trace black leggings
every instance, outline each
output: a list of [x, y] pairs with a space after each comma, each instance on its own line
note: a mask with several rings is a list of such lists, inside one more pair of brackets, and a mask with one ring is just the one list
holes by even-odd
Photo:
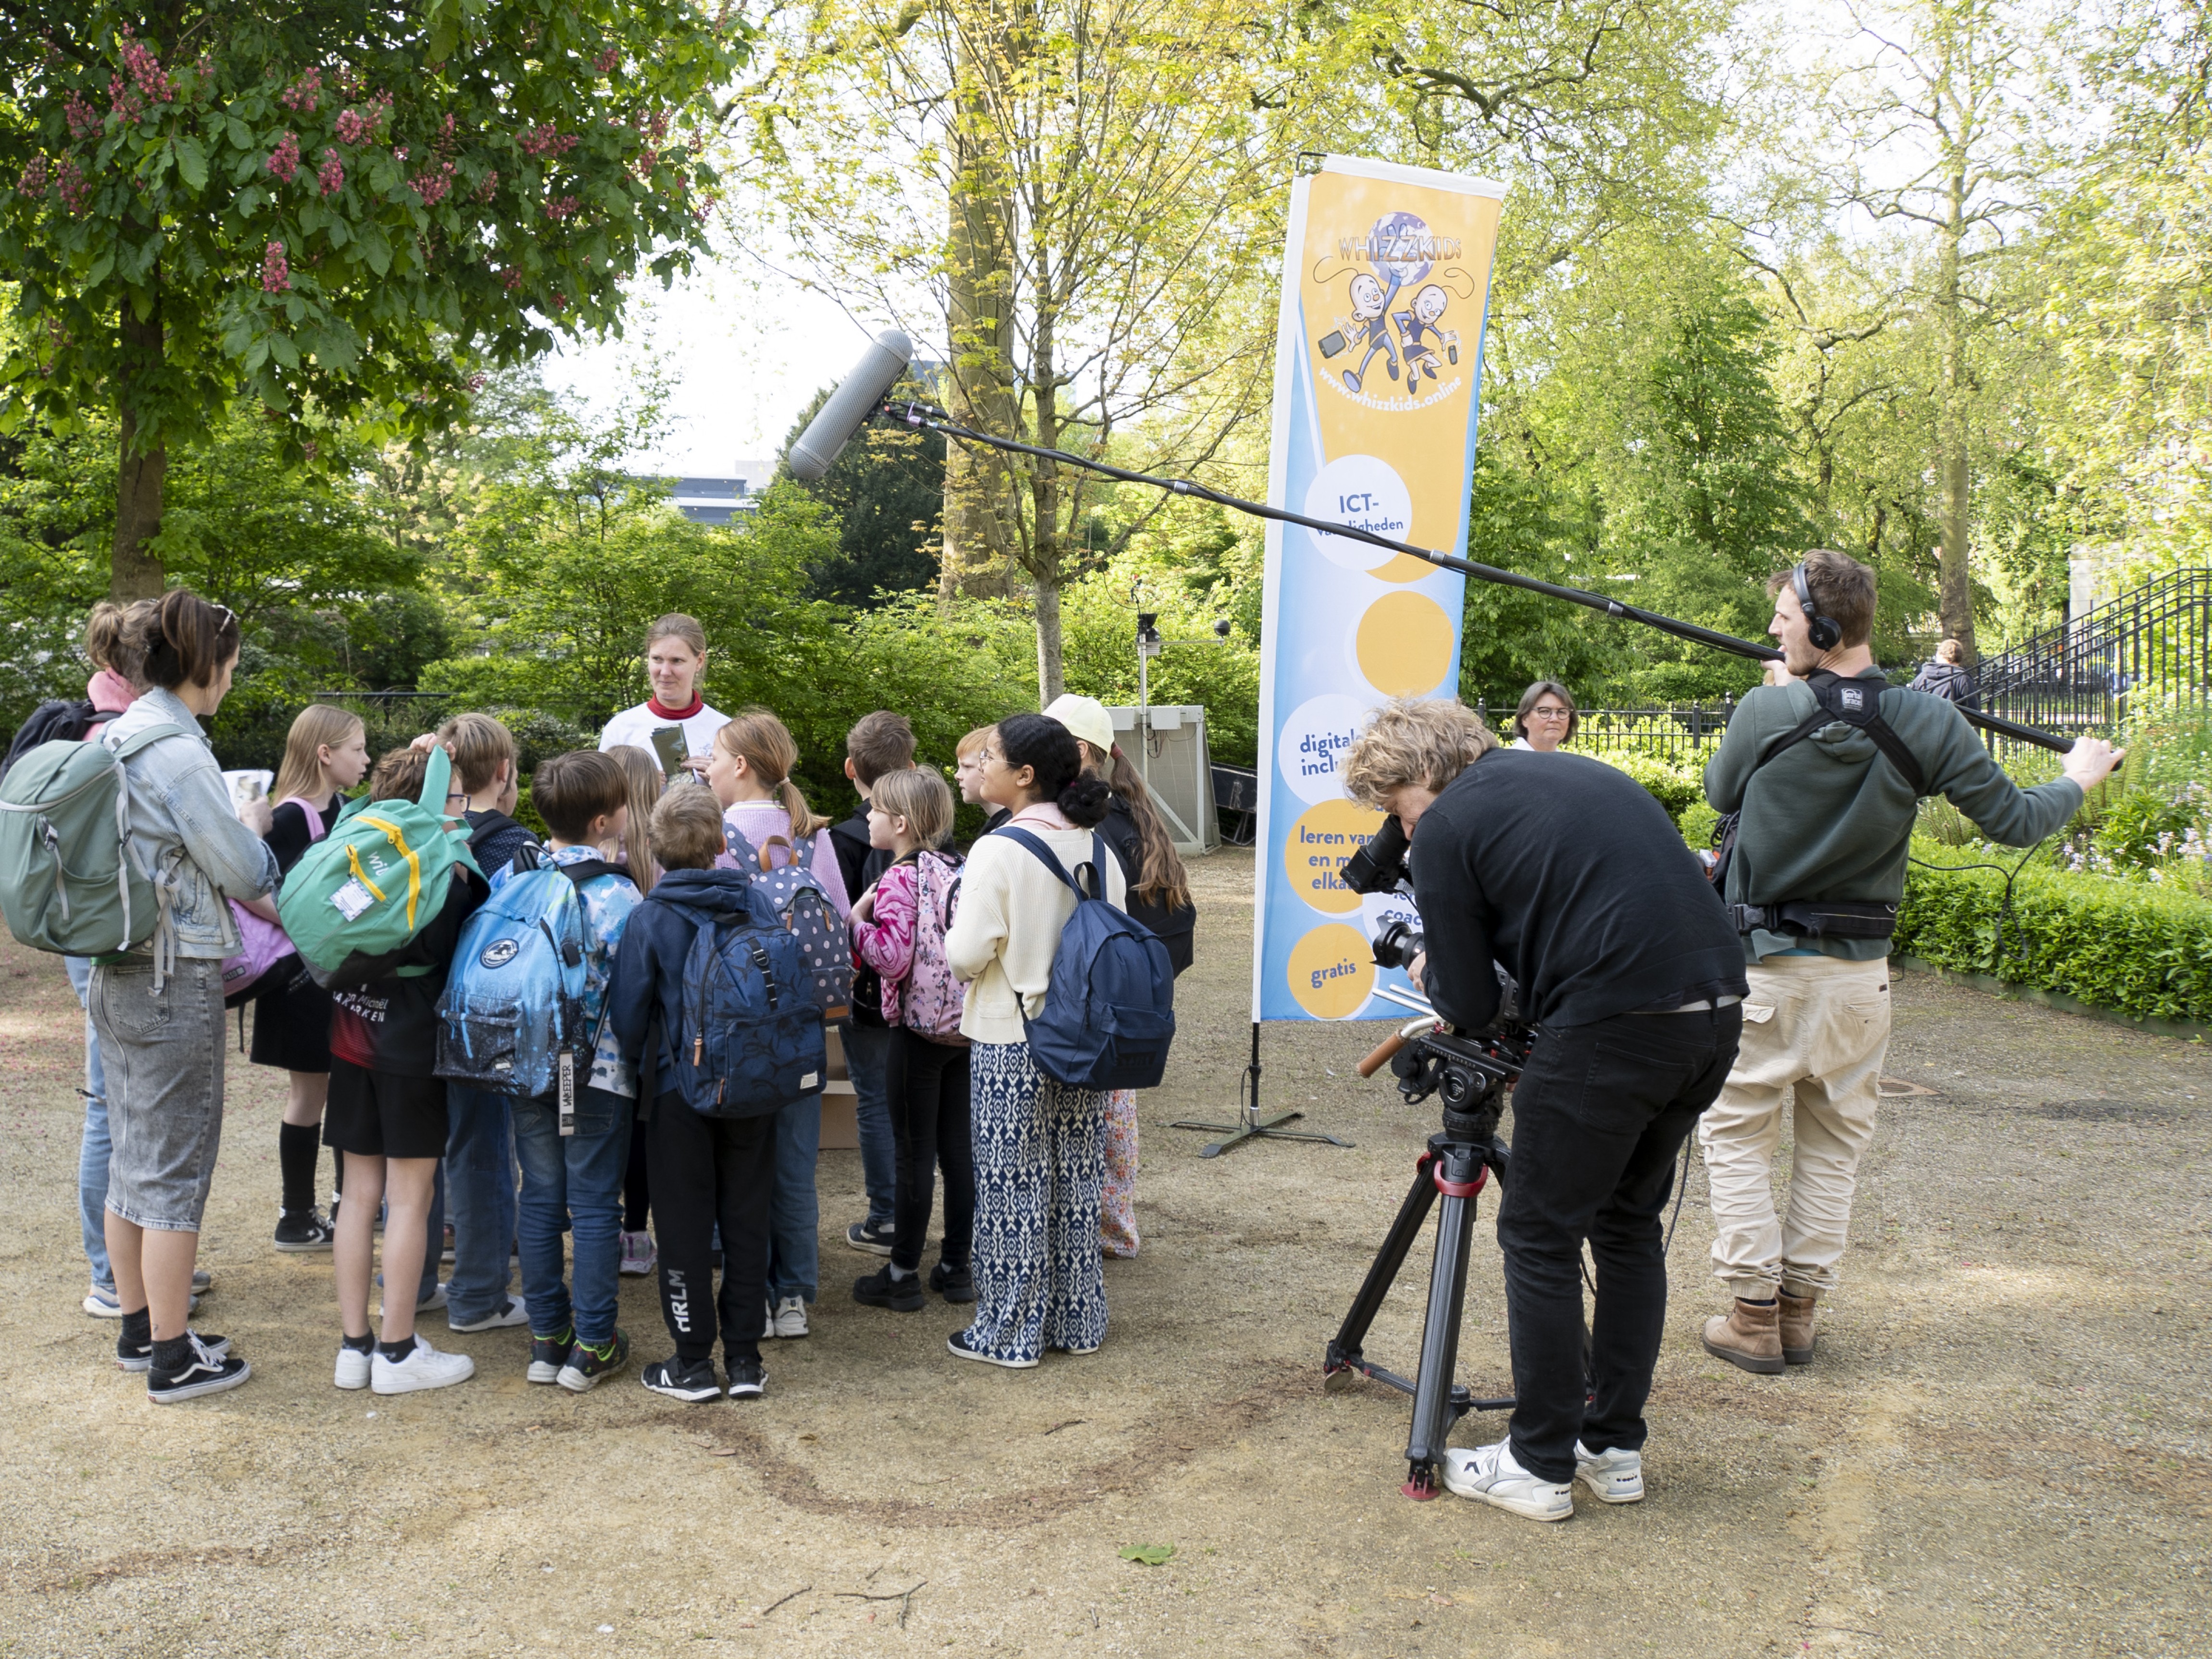
[[[689, 1362], [711, 1358], [719, 1328], [727, 1357], [758, 1359], [766, 1310], [769, 1212], [773, 1192], [775, 1115], [733, 1120], [702, 1118], [671, 1091], [653, 1102], [647, 1138], [659, 1248], [659, 1280], [665, 1318], [680, 1358]], [[713, 1241], [719, 1223], [724, 1254], [720, 1297], [714, 1295]]]
[[951, 1268], [969, 1266], [975, 1212], [975, 1177], [970, 1124], [970, 1079], [968, 1048], [936, 1043], [903, 1029], [894, 1031], [888, 1058], [885, 1091], [897, 1149], [893, 1265], [908, 1271], [917, 1271], [931, 1220], [935, 1176], [941, 1167], [946, 1194], [942, 1259]]
[[647, 1231], [650, 1201], [649, 1157], [647, 1150], [647, 1120], [634, 1116], [630, 1147], [623, 1185], [623, 1231], [635, 1232]]

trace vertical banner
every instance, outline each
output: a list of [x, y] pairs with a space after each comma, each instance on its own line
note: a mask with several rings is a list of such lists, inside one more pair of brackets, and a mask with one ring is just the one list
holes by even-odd
[[[1268, 504], [1463, 556], [1488, 288], [1504, 187], [1431, 170], [1332, 156], [1294, 184], [1281, 290]], [[1373, 966], [1370, 941], [1391, 919], [1413, 915], [1409, 900], [1360, 898], [1337, 873], [1381, 821], [1345, 797], [1338, 768], [1369, 712], [1392, 696], [1455, 696], [1458, 683], [1464, 577], [1402, 554], [1273, 522], [1267, 531], [1261, 690], [1254, 1019], [1346, 1019], [1403, 1012], [1374, 994], [1379, 977], [1402, 985], [1403, 975]]]

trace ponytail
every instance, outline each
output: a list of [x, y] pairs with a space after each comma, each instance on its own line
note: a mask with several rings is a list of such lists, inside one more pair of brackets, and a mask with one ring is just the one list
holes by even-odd
[[121, 653], [129, 658], [135, 672], [126, 678], [143, 676], [148, 684], [172, 690], [187, 684], [204, 689], [240, 648], [241, 632], [238, 619], [228, 608], [208, 602], [187, 589], [176, 587], [155, 601], [132, 605], [119, 631]]
[[790, 775], [798, 760], [798, 746], [782, 721], [766, 708], [753, 706], [742, 710], [718, 730], [713, 742], [724, 751], [744, 761], [753, 775], [769, 788], [787, 811], [794, 843], [829, 827], [830, 820], [813, 814]]

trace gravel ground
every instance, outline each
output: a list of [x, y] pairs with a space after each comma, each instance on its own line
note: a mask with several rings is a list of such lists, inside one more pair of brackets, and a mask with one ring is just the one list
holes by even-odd
[[[24, 1316], [0, 1433], [0, 1656], [436, 1652], [1340, 1654], [2203, 1654], [2211, 1462], [2204, 1151], [2212, 1073], [2204, 1048], [1903, 975], [1889, 1073], [1922, 1090], [1892, 1104], [1865, 1172], [1847, 1276], [1812, 1368], [1755, 1379], [1705, 1358], [1695, 1331], [1720, 1298], [1706, 1275], [1703, 1172], [1693, 1170], [1674, 1255], [1678, 1286], [1652, 1406], [1647, 1502], [1548, 1528], [1450, 1498], [1419, 1505], [1401, 1498], [1404, 1402], [1373, 1385], [1324, 1395], [1317, 1361], [1391, 1215], [1433, 1116], [1350, 1072], [1382, 1028], [1269, 1027], [1264, 1097], [1357, 1142], [1354, 1150], [1273, 1144], [1204, 1162], [1172, 1118], [1230, 1113], [1248, 1041], [1249, 854], [1227, 852], [1200, 865], [1201, 962], [1182, 981], [1182, 1033], [1167, 1086], [1145, 1097], [1140, 1256], [1107, 1266], [1114, 1333], [1100, 1354], [1007, 1374], [951, 1361], [943, 1304], [911, 1316], [855, 1307], [844, 1286], [872, 1265], [839, 1241], [858, 1204], [857, 1154], [823, 1156], [823, 1297], [809, 1340], [771, 1345], [766, 1400], [677, 1407], [623, 1377], [581, 1398], [525, 1384], [522, 1333], [432, 1337], [477, 1357], [478, 1376], [452, 1391], [385, 1401], [331, 1388], [337, 1319], [327, 1260], [271, 1251], [281, 1078], [234, 1060], [226, 1140], [201, 1256], [218, 1280], [197, 1322], [234, 1337], [257, 1372], [247, 1388], [185, 1407], [157, 1409], [109, 1363], [115, 1326], [85, 1318], [74, 1205], [80, 1026], [58, 961], [0, 947], [0, 1293]], [[1498, 1271], [1483, 1206], [1460, 1372], [1480, 1394], [1506, 1390]], [[1378, 1322], [1367, 1351], [1411, 1367], [1420, 1290], [1410, 1274]], [[626, 1279], [624, 1321], [644, 1358], [668, 1351], [647, 1282]], [[1121, 1546], [1173, 1543], [1166, 1565], [1121, 1560]]]

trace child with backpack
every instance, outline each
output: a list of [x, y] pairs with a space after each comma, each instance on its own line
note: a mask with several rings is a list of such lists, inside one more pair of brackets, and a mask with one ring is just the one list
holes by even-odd
[[[448, 1132], [444, 1157], [448, 1210], [453, 1226], [454, 1261], [447, 1285], [448, 1328], [463, 1334], [523, 1325], [530, 1316], [526, 1298], [512, 1295], [512, 1248], [517, 1240], [517, 1178], [511, 1096], [465, 1080], [447, 1079]], [[538, 838], [511, 817], [519, 799], [519, 749], [506, 725], [488, 714], [467, 711], [441, 725], [434, 739], [451, 756], [453, 772], [448, 810], [457, 806], [469, 830], [470, 853], [489, 884], [505, 873], [525, 849], [538, 849]]]
[[908, 768], [877, 778], [868, 817], [872, 842], [892, 856], [889, 868], [854, 907], [850, 927], [857, 957], [878, 974], [890, 1040], [886, 1070], [890, 1112], [896, 1146], [897, 1194], [890, 1259], [883, 1268], [854, 1282], [854, 1300], [900, 1311], [919, 1310], [925, 1300], [919, 1265], [927, 1235], [937, 1172], [941, 1166], [945, 1190], [945, 1234], [927, 1285], [951, 1304], [975, 1300], [970, 1258], [975, 1191], [969, 1120], [969, 1047], [958, 1030], [963, 1000], [945, 954], [945, 936], [957, 906], [960, 860], [938, 850], [951, 827], [951, 790], [935, 770]]
[[978, 754], [978, 794], [1008, 814], [1004, 826], [975, 842], [963, 872], [960, 901], [945, 945], [951, 972], [968, 986], [959, 1032], [969, 1038], [975, 1193], [974, 1268], [975, 1318], [947, 1342], [954, 1356], [1014, 1369], [1036, 1367], [1045, 1348], [1093, 1353], [1103, 1341], [1108, 1317], [1098, 1242], [1104, 1162], [1105, 1092], [1052, 1081], [1030, 1053], [1027, 1020], [1042, 1010], [1063, 932], [1078, 904], [1066, 873], [1090, 865], [1093, 894], [1121, 907], [1127, 883], [1109, 853], [1100, 869], [1094, 829], [1107, 814], [1108, 786], [1083, 773], [1076, 739], [1060, 722], [1042, 714], [1018, 714], [1000, 722]]
[[[620, 860], [641, 895], [649, 893], [660, 875], [649, 848], [649, 828], [653, 811], [666, 787], [659, 761], [650, 750], [631, 744], [622, 744], [607, 750], [623, 767], [629, 785], [628, 808]], [[649, 1164], [645, 1142], [645, 1120], [634, 1113], [631, 1143], [623, 1180], [623, 1214], [620, 1273], [624, 1276], [650, 1276], [657, 1267], [656, 1248], [649, 1229], [650, 1210]]]
[[[578, 1042], [567, 1076], [546, 1092], [514, 1100], [514, 1139], [522, 1173], [519, 1225], [524, 1291], [532, 1335], [527, 1380], [585, 1393], [629, 1363], [629, 1338], [617, 1324], [623, 1180], [629, 1152], [635, 1079], [606, 1022], [610, 988], [623, 931], [641, 899], [635, 884], [608, 857], [626, 830], [628, 786], [620, 764], [604, 751], [577, 751], [551, 757], [533, 775], [532, 801], [550, 830], [550, 869], [511, 874], [501, 889], [499, 906], [520, 904], [526, 882], [545, 886], [550, 896], [580, 909], [582, 976]], [[570, 1278], [564, 1279], [564, 1231], [574, 1239]]]
[[[454, 861], [441, 891], [416, 891], [412, 931], [397, 948], [368, 956], [356, 950], [324, 976], [332, 991], [331, 1069], [324, 1121], [324, 1141], [345, 1159], [344, 1194], [336, 1228], [333, 1260], [343, 1333], [333, 1376], [336, 1387], [387, 1395], [452, 1387], [474, 1375], [471, 1358], [436, 1350], [415, 1331], [416, 1315], [443, 1300], [435, 1279], [438, 1246], [432, 1234], [438, 1176], [448, 1139], [447, 1085], [436, 1076], [439, 1004], [463, 926], [485, 896], [485, 884], [471, 861]], [[388, 752], [375, 764], [366, 803], [340, 822], [369, 826], [377, 803], [419, 802], [426, 790], [443, 794], [447, 757], [440, 753], [434, 773], [424, 751], [410, 747]], [[299, 921], [313, 902], [307, 874], [323, 852], [298, 866], [282, 906], [287, 930], [312, 964], [317, 949]], [[382, 873], [382, 889], [398, 906], [419, 883], [426, 850], [412, 848]], [[379, 1206], [386, 1206], [380, 1342], [370, 1332], [368, 1304]], [[371, 881], [355, 876], [366, 901]], [[349, 898], [343, 886], [330, 903]], [[325, 837], [333, 854], [340, 837]]]
[[[706, 790], [672, 788], [655, 806], [648, 839], [663, 876], [627, 924], [617, 957], [609, 1018], [623, 1060], [638, 1070], [641, 1110], [647, 1115], [664, 1316], [677, 1353], [643, 1370], [643, 1386], [672, 1398], [699, 1402], [720, 1393], [712, 1358], [719, 1331], [731, 1398], [758, 1397], [767, 1381], [758, 1345], [774, 1321], [768, 1300], [770, 1213], [775, 1172], [777, 1119], [786, 1103], [821, 1087], [823, 1052], [819, 1011], [798, 982], [805, 977], [799, 945], [767, 896], [740, 870], [714, 867], [726, 848], [721, 811]], [[715, 1295], [712, 1250], [720, 1231], [722, 1280]]]
[[[714, 734], [705, 778], [725, 811], [726, 850], [750, 878], [791, 864], [826, 896], [838, 926], [837, 947], [847, 950], [842, 927], [850, 904], [825, 820], [812, 814], [790, 775], [798, 760], [797, 745], [782, 721], [769, 710], [756, 707], [744, 709]], [[772, 1206], [769, 1286], [774, 1303], [772, 1334], [781, 1340], [808, 1335], [807, 1304], [817, 1299], [818, 1271], [818, 1200], [816, 1184], [821, 1106], [818, 1088], [788, 1103], [775, 1116], [776, 1177]]]
[[[882, 1256], [890, 1251], [897, 1193], [896, 1147], [886, 1091], [886, 1070], [894, 1031], [882, 1012], [872, 971], [856, 961], [853, 1018], [841, 1036], [855, 1098], [855, 1115], [868, 1214], [845, 1229], [846, 1242], [854, 1249]], [[891, 856], [872, 840], [872, 790], [878, 778], [912, 766], [916, 739], [906, 717], [884, 709], [865, 714], [848, 732], [844, 771], [860, 799], [854, 815], [830, 830], [847, 894], [861, 893], [881, 877]]]
[[[275, 972], [257, 995], [250, 1060], [256, 1065], [282, 1068], [288, 1073], [288, 1096], [278, 1133], [281, 1199], [273, 1244], [280, 1253], [311, 1252], [331, 1249], [334, 1225], [315, 1206], [316, 1176], [320, 1157], [320, 1127], [329, 1085], [331, 999], [301, 963], [285, 971]], [[283, 878], [335, 821], [347, 793], [359, 784], [370, 768], [365, 728], [359, 716], [331, 704], [312, 704], [293, 720], [271, 794], [271, 827], [267, 839]]]

